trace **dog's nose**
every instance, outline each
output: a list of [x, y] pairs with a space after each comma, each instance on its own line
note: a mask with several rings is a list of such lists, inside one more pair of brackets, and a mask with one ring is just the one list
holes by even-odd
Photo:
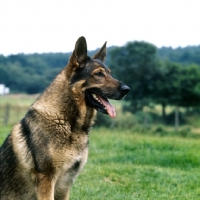
[[130, 89], [127, 85], [123, 84], [120, 89], [120, 90], [124, 95], [128, 93]]

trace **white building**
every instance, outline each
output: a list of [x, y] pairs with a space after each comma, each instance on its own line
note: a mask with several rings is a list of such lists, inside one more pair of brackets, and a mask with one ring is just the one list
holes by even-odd
[[3, 84], [0, 84], [0, 95], [5, 95], [10, 93], [10, 89]]

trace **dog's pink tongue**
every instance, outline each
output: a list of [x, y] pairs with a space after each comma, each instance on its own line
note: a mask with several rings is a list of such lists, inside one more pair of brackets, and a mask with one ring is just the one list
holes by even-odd
[[116, 113], [115, 108], [114, 106], [104, 99], [102, 98], [98, 95], [98, 98], [101, 102], [106, 108], [107, 112], [111, 118], [115, 118], [116, 117]]

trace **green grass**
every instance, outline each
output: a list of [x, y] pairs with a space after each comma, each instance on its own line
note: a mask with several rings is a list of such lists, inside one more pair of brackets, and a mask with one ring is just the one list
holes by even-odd
[[36, 99], [39, 95], [34, 95], [18, 94], [10, 94], [12, 95], [0, 96], [0, 105], [4, 105], [8, 104], [12, 105], [25, 107], [25, 106], [27, 107], [31, 105]]
[[0, 126], [0, 145], [1, 145], [7, 136], [11, 131], [12, 127], [10, 126]]
[[9, 109], [8, 124], [13, 126], [13, 125], [21, 120], [25, 115], [27, 111], [29, 106], [34, 102], [38, 95], [32, 95], [20, 94], [18, 95], [14, 95], [0, 96], [0, 129], [5, 122], [6, 105], [7, 107], [8, 105]]
[[[200, 149], [199, 140], [191, 138], [184, 138], [177, 136], [170, 137], [172, 136], [161, 137], [153, 135], [135, 133], [130, 130], [121, 131], [116, 129], [111, 130], [107, 129], [99, 129], [95, 128], [90, 134], [90, 145], [88, 162], [78, 178], [75, 182], [71, 192], [71, 199], [84, 200], [90, 199], [95, 200], [107, 199], [114, 200], [132, 200], [130, 199], [144, 200], [169, 199], [182, 200], [186, 199], [191, 200], [200, 199], [200, 172], [199, 174], [200, 159], [199, 155]], [[5, 127], [0, 129], [1, 141], [5, 138], [11, 127]]]
[[97, 129], [92, 131], [90, 138], [90, 148], [89, 159], [87, 164], [75, 183], [72, 189], [71, 196], [72, 199], [90, 199], [94, 200], [107, 199], [128, 199], [126, 200], [135, 199], [142, 200], [153, 199], [151, 200], [160, 199], [178, 199], [183, 200], [200, 199], [200, 172], [199, 174], [200, 159], [197, 152], [200, 151], [199, 141], [194, 139], [185, 139], [177, 137], [162, 137], [142, 135], [128, 131], [123, 132], [115, 130], [114, 131], [103, 129]]

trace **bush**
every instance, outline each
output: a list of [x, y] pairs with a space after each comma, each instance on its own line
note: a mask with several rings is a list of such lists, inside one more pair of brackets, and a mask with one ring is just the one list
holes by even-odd
[[100, 126], [105, 127], [110, 127], [112, 123], [112, 119], [107, 115], [103, 114], [99, 112], [97, 112], [97, 116], [95, 122], [95, 127], [102, 127]]
[[139, 123], [138, 117], [137, 116], [132, 114], [129, 112], [117, 112], [119, 113], [115, 119], [111, 119], [108, 115], [104, 115], [104, 114], [98, 112], [97, 114], [97, 118], [95, 124], [96, 127], [109, 127], [114, 128], [114, 127], [118, 128], [122, 128], [127, 129], [128, 127], [128, 129], [133, 127]]

